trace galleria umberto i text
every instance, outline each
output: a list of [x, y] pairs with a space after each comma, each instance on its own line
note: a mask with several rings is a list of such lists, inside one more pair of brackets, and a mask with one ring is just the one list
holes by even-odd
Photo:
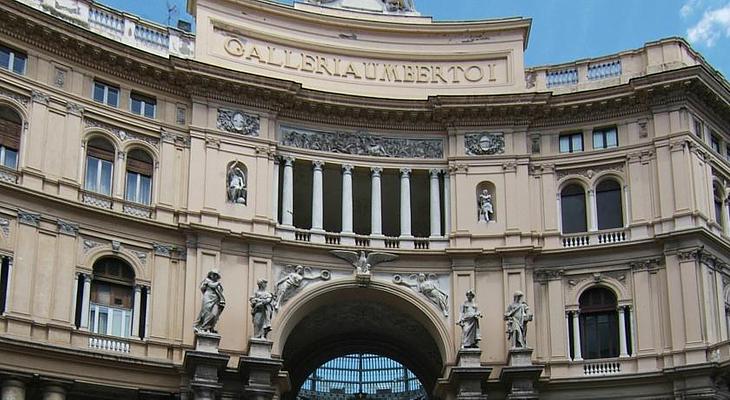
[[532, 21], [523, 17], [447, 23], [421, 15], [409, 0], [308, 0], [289, 5], [263, 0], [188, 0], [188, 11], [196, 17], [196, 33], [162, 26], [88, 0], [0, 0], [0, 399], [309, 399], [667, 399], [730, 398], [730, 266], [730, 84], [681, 38], [662, 39], [620, 53], [558, 65], [527, 67], [523, 63]]

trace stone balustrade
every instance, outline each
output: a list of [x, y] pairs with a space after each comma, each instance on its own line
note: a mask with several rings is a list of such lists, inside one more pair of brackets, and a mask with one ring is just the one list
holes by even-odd
[[569, 248], [584, 247], [602, 245], [607, 245], [624, 242], [630, 240], [630, 231], [625, 228], [618, 228], [620, 229], [605, 230], [601, 231], [561, 235], [561, 243], [563, 248]]
[[94, 1], [88, 0], [49, 1], [45, 0], [15, 0], [106, 37], [150, 53], [165, 57], [174, 56], [182, 58], [190, 58], [194, 57], [195, 38], [194, 34], [170, 27], [166, 27], [150, 21], [143, 20], [135, 16], [112, 9]]
[[617, 361], [600, 361], [596, 362], [586, 362], [583, 366], [584, 376], [596, 376], [615, 375], [621, 373], [621, 363]]
[[18, 173], [16, 170], [9, 168], [1, 166], [0, 167], [0, 181], [2, 182], [13, 183], [13, 184], [18, 183]]
[[130, 353], [130, 345], [128, 342], [120, 340], [91, 336], [93, 337], [89, 337], [89, 348], [93, 349], [113, 352], [120, 353]]

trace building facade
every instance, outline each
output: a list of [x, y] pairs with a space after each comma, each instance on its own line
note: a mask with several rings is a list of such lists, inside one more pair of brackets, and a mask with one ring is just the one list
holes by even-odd
[[[418, 396], [443, 399], [728, 398], [730, 271], [730, 84], [681, 38], [664, 39], [617, 54], [559, 65], [525, 68], [524, 60], [532, 20], [517, 18], [442, 23], [419, 14], [411, 1], [352, 0], [308, 1], [289, 6], [263, 0], [188, 0], [197, 25], [195, 34], [158, 25], [88, 0], [1, 0], [0, 11], [0, 395], [5, 399], [293, 398], [315, 387], [308, 377], [330, 360], [355, 354], [389, 357], [420, 381]], [[225, 307], [216, 328], [221, 338], [216, 351], [202, 354], [193, 328], [201, 303], [200, 281], [217, 268], [225, 291]], [[526, 368], [512, 366], [503, 313], [517, 290], [523, 292], [534, 316], [526, 336], [532, 352]], [[276, 298], [267, 340], [255, 340], [250, 300], [262, 278]], [[462, 349], [461, 311], [470, 289], [481, 312], [481, 340], [476, 349]], [[342, 254], [370, 255], [372, 262], [358, 264]], [[518, 378], [530, 383], [521, 393]]]

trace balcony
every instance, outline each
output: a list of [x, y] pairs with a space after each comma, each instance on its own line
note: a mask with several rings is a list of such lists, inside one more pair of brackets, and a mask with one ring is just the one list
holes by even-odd
[[15, 169], [8, 168], [3, 166], [0, 166], [0, 181], [3, 182], [11, 183], [16, 184], [18, 181], [19, 174], [18, 173]]
[[448, 244], [448, 238], [444, 237], [402, 237], [375, 235], [365, 235], [311, 230], [282, 225], [277, 225], [277, 234], [283, 239], [297, 242], [318, 243], [336, 246], [345, 246], [380, 249], [442, 250], [447, 248]]
[[113, 339], [102, 337], [91, 336], [88, 340], [89, 340], [89, 347], [90, 349], [106, 351], [118, 353], [130, 353], [130, 345], [128, 342], [117, 339]]
[[156, 55], [164, 57], [174, 56], [182, 58], [194, 58], [195, 35], [191, 33], [143, 20], [135, 16], [115, 10], [91, 0], [80, 0], [69, 2], [34, 0], [15, 0], [58, 18], [74, 24], [108, 38]]
[[82, 203], [96, 207], [115, 211], [138, 218], [153, 219], [155, 215], [154, 208], [148, 205], [128, 201], [115, 198], [102, 194], [90, 191], [82, 190], [79, 193], [79, 199]]
[[562, 235], [560, 240], [563, 248], [573, 248], [595, 246], [607, 245], [624, 242], [630, 240], [630, 231], [625, 228], [618, 228], [620, 229], [606, 230], [594, 232], [571, 234], [566, 234]]

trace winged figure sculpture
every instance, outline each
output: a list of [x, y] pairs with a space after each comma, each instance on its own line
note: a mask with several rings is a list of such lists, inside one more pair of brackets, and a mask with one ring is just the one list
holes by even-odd
[[356, 275], [369, 274], [371, 268], [378, 264], [396, 259], [398, 256], [394, 254], [382, 252], [371, 252], [367, 255], [365, 251], [331, 250], [330, 253], [337, 257], [347, 261], [353, 265], [356, 269]]

